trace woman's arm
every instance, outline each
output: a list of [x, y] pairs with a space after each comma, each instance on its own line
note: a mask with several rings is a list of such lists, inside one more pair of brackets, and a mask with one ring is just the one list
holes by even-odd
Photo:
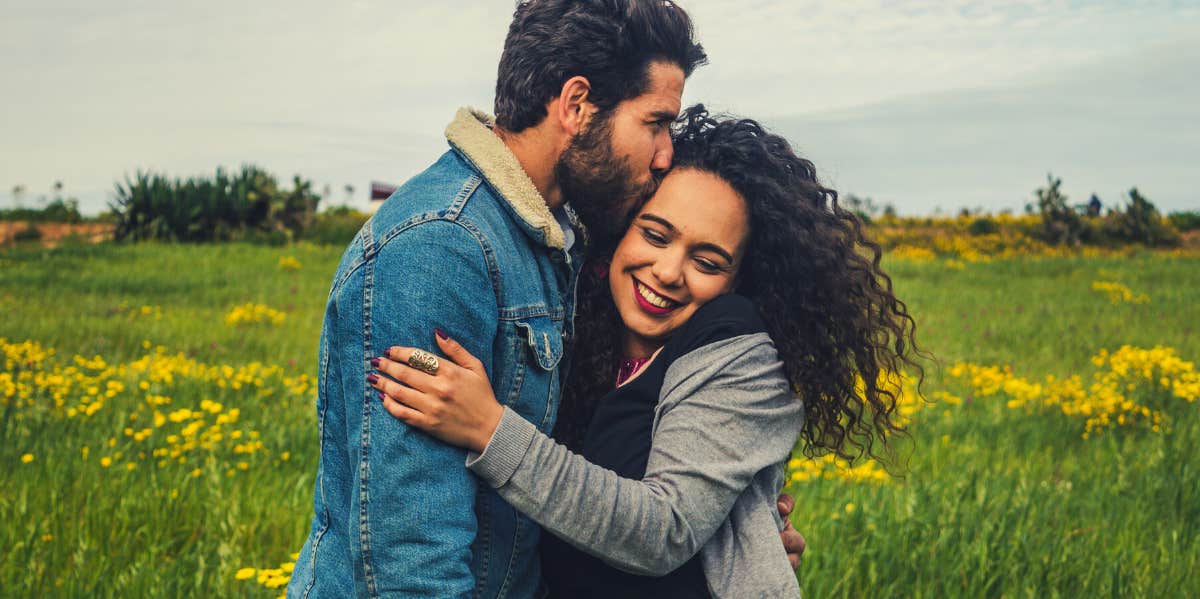
[[733, 503], [760, 470], [786, 459], [799, 433], [803, 408], [788, 387], [774, 349], [765, 333], [742, 336], [704, 346], [675, 361], [669, 368], [661, 397], [646, 473], [642, 480], [625, 479], [588, 461], [538, 432], [532, 425], [507, 409], [484, 454], [469, 457], [468, 467], [497, 490], [504, 499], [560, 538], [621, 568], [645, 575], [664, 575], [693, 557], [728, 515]]
[[[786, 459], [797, 438], [802, 421], [802, 405], [789, 388], [773, 345], [764, 332], [707, 344], [674, 361], [668, 370], [660, 398], [645, 477], [640, 480], [624, 479], [561, 446], [512, 411], [505, 409], [481, 454], [469, 456], [468, 466], [514, 507], [569, 543], [622, 569], [645, 575], [664, 575], [691, 558], [726, 518], [733, 504], [759, 471]], [[397, 416], [440, 437], [438, 426], [428, 426], [433, 418], [392, 411]], [[426, 404], [426, 410], [440, 411], [441, 433], [455, 436], [444, 420], [453, 410]], [[424, 415], [417, 405], [400, 406], [385, 395], [385, 404]], [[416, 405], [426, 400], [409, 393], [408, 399]], [[470, 445], [466, 434], [458, 437]]]

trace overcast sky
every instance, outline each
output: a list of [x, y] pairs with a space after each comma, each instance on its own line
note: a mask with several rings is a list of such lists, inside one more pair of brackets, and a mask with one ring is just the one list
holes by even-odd
[[[1020, 209], [1052, 170], [1075, 201], [1094, 193], [1114, 204], [1133, 185], [1164, 210], [1200, 209], [1200, 1], [1111, 2], [1030, 0], [998, 3], [959, 0], [819, 2], [748, 0], [678, 0], [692, 14], [711, 61], [689, 80], [684, 99], [759, 119], [787, 136], [837, 190], [895, 204], [901, 213], [922, 214], [968, 207]], [[120, 0], [0, 0], [0, 71], [4, 96], [0, 122], [0, 208], [13, 205], [12, 186], [26, 185], [25, 205], [33, 205], [60, 179], [89, 213], [103, 209], [116, 181], [143, 168], [186, 177], [252, 161], [288, 181], [294, 173], [334, 189], [330, 204], [345, 201], [344, 184], [356, 186], [353, 203], [363, 206], [370, 180], [399, 183], [431, 163], [446, 147], [441, 131], [459, 105], [490, 107], [497, 61], [513, 5], [510, 0], [421, 2], [287, 0], [176, 2]]]

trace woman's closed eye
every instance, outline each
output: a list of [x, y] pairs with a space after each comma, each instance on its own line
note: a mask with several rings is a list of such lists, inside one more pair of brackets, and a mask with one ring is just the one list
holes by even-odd
[[667, 245], [669, 239], [665, 234], [648, 227], [642, 227], [642, 234], [644, 239], [653, 245], [660, 247]]
[[715, 275], [721, 275], [726, 274], [731, 275], [736, 272], [738, 267], [735, 263], [731, 262], [723, 256], [713, 257], [705, 257], [701, 255], [694, 259], [697, 264], [697, 269], [704, 274]]
[[696, 257], [694, 261], [699, 271], [705, 274], [719, 274], [727, 270], [727, 269], [709, 259], [701, 257]]

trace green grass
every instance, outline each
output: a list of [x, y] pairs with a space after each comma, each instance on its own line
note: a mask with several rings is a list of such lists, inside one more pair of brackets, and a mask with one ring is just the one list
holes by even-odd
[[[1200, 405], [1185, 406], [1169, 434], [1122, 430], [1084, 441], [1075, 422], [1005, 409], [1003, 398], [975, 398], [935, 367], [927, 380], [927, 391], [946, 390], [966, 397], [962, 406], [934, 405], [917, 414], [904, 477], [881, 485], [824, 480], [788, 487], [798, 498], [793, 520], [810, 543], [800, 575], [805, 597], [1182, 597], [1200, 587], [1200, 449]], [[132, 458], [142, 447], [122, 430], [150, 426], [142, 392], [135, 386], [114, 396], [93, 417], [62, 417], [47, 398], [6, 410], [0, 435], [0, 594], [8, 596], [272, 596], [278, 593], [233, 576], [240, 567], [275, 567], [300, 547], [307, 531], [318, 448], [310, 393], [291, 393], [277, 377], [260, 386], [268, 396], [189, 379], [150, 388], [173, 399], [162, 411], [197, 407], [204, 398], [242, 410], [238, 430], [258, 432], [265, 448], [247, 459], [220, 448], [189, 453], [185, 464]], [[66, 364], [74, 355], [103, 357], [109, 364], [128, 364], [148, 353], [144, 341], [206, 364], [238, 366], [256, 362], [282, 366], [288, 375], [315, 374], [317, 338], [324, 302], [341, 249], [304, 245], [280, 248], [233, 244], [206, 246], [81, 246], [0, 253], [0, 335], [10, 343], [32, 340], [57, 350], [53, 362]], [[1009, 366], [1028, 379], [1090, 372], [1089, 357], [1103, 347], [1168, 345], [1186, 359], [1200, 358], [1193, 298], [1200, 297], [1200, 259], [1140, 255], [1129, 258], [1019, 260], [972, 264], [955, 271], [938, 262], [889, 263], [897, 289], [919, 321], [919, 340], [947, 366], [960, 361]], [[222, 318], [236, 305], [258, 302], [288, 313], [283, 326], [227, 327]], [[1152, 298], [1146, 305], [1113, 305], [1090, 285], [1095, 280], [1116, 280]], [[297, 271], [278, 266], [281, 257], [294, 256], [303, 266]], [[99, 466], [99, 456], [125, 453], [108, 468]], [[136, 313], [143, 306], [159, 307], [161, 317]]]

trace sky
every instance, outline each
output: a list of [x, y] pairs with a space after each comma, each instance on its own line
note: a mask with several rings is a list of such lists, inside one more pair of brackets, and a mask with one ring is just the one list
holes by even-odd
[[[901, 214], [954, 213], [960, 209], [1021, 210], [1052, 171], [1073, 203], [1095, 194], [1115, 206], [1134, 185], [1163, 211], [1200, 209], [1200, 1], [855, 1], [677, 0], [692, 16], [711, 61], [688, 80], [683, 101], [757, 119], [788, 138], [829, 187], [894, 205]], [[365, 206], [370, 181], [400, 183], [432, 163], [446, 147], [442, 131], [459, 105], [490, 108], [497, 64], [513, 1], [282, 1], [0, 0], [0, 75], [4, 97], [0, 120], [0, 207], [36, 206], [58, 180], [88, 214], [104, 210], [117, 182], [143, 169], [187, 178], [253, 162], [286, 181], [297, 174], [332, 192], [324, 204]], [[17, 184], [28, 189], [20, 199], [10, 193]]]

